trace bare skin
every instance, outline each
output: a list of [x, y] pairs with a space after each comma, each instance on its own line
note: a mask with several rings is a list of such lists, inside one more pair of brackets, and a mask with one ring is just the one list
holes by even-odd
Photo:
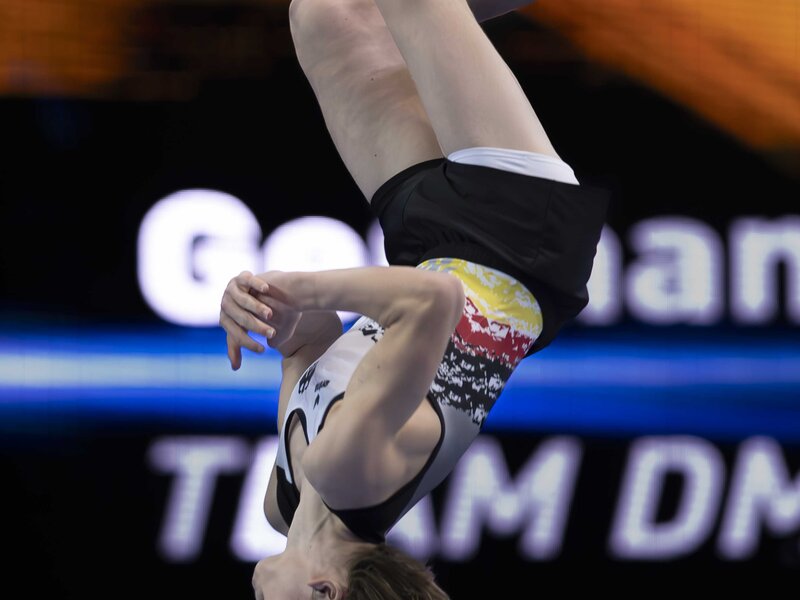
[[[223, 298], [220, 323], [227, 333], [228, 354], [233, 369], [241, 368], [243, 347], [262, 353], [265, 348], [247, 335], [251, 331], [266, 335], [268, 345], [283, 355], [278, 423], [281, 427], [291, 391], [303, 372], [342, 334], [337, 309], [368, 315], [386, 328], [385, 336], [366, 354], [352, 376], [343, 401], [331, 410], [324, 428], [309, 446], [294, 420], [288, 434], [301, 499], [290, 527], [283, 521], [275, 499], [276, 478], [273, 470], [265, 499], [265, 513], [273, 527], [287, 535], [287, 551], [258, 563], [252, 580], [257, 598], [342, 598], [346, 592], [347, 560], [352, 550], [363, 545], [326, 506], [353, 508], [373, 505], [388, 497], [421, 470], [440, 435], [441, 426], [430, 404], [423, 400], [464, 306], [463, 288], [454, 276], [406, 267], [372, 267], [315, 273], [243, 273], [230, 281]], [[558, 156], [522, 89], [477, 22], [529, 3], [521, 0], [378, 0], [293, 0], [290, 7], [290, 23], [298, 59], [319, 103], [330, 134], [346, 166], [368, 202], [383, 182], [407, 167], [469, 147], [491, 146]]]
[[267, 342], [284, 353], [278, 423], [282, 423], [292, 388], [310, 363], [324, 351], [323, 345], [312, 343], [293, 349], [303, 318], [318, 312], [329, 313], [337, 308], [370, 316], [385, 327], [383, 338], [361, 359], [346, 388], [345, 399], [330, 410], [325, 427], [309, 446], [296, 420], [288, 434], [297, 485], [301, 491], [300, 502], [290, 528], [282, 519], [275, 500], [275, 470], [272, 475], [265, 500], [265, 511], [271, 524], [288, 536], [286, 552], [258, 563], [254, 577], [257, 596], [269, 588], [269, 597], [300, 598], [313, 583], [324, 597], [340, 598], [346, 588], [346, 562], [351, 550], [363, 546], [325, 505], [345, 508], [371, 505], [383, 501], [420, 470], [436, 443], [440, 429], [438, 418], [429, 404], [422, 401], [464, 307], [464, 289], [455, 276], [405, 267], [371, 267], [310, 273], [242, 273], [229, 284], [223, 304], [230, 336], [243, 334], [229, 325], [245, 312], [237, 302], [252, 306], [247, 290], [258, 289], [259, 311], [270, 311], [270, 327], [277, 323], [297, 324], [288, 341], [277, 331]]
[[[290, 7], [290, 22], [298, 59], [315, 93], [328, 129], [344, 163], [368, 202], [382, 183], [409, 166], [472, 146], [489, 146], [536, 152], [558, 156], [517, 80], [484, 33], [464, 0], [294, 0]], [[530, 2], [475, 0], [470, 5], [482, 17], [498, 15]]]

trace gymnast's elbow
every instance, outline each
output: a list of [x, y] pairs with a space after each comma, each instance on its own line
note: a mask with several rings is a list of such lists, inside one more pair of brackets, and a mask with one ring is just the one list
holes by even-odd
[[453, 332], [463, 312], [466, 299], [464, 292], [464, 286], [459, 278], [449, 273], [433, 271], [426, 271], [415, 290], [410, 290], [405, 299], [399, 299], [398, 310], [395, 315], [402, 314], [404, 318], [404, 326], [418, 327], [429, 334], [439, 330], [448, 335]]
[[432, 291], [429, 307], [430, 317], [440, 322], [448, 332], [452, 332], [457, 325], [463, 313], [466, 300], [464, 286], [460, 279], [453, 274], [437, 272], [437, 284]]

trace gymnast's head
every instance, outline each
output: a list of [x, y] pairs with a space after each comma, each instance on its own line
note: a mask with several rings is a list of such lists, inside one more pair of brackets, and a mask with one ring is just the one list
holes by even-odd
[[385, 544], [360, 543], [343, 547], [338, 551], [330, 547], [324, 554], [312, 550], [290, 549], [279, 555], [266, 558], [257, 564], [253, 579], [256, 600], [345, 600], [449, 600], [447, 594], [436, 584], [433, 573], [430, 568], [396, 548]]

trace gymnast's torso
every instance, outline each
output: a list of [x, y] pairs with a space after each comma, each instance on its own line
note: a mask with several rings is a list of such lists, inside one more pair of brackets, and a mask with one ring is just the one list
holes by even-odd
[[[449, 342], [441, 363], [425, 397], [409, 422], [414, 426], [405, 428], [409, 477], [388, 491], [385, 498], [345, 507], [328, 506], [357, 537], [378, 544], [407, 511], [443, 481], [479, 433], [488, 414], [512, 372], [528, 351], [541, 331], [542, 319], [538, 303], [526, 287], [505, 273], [460, 259], [436, 258], [421, 263], [417, 268], [450, 272], [463, 282], [466, 298], [464, 312]], [[381, 340], [384, 328], [369, 317], [361, 317], [314, 362], [304, 372], [292, 390], [280, 431], [280, 440], [275, 467], [277, 483], [274, 500], [286, 525], [291, 523], [300, 500], [299, 469], [302, 452], [326, 426], [335, 426], [337, 405], [347, 401], [345, 393], [349, 380], [364, 355]]]

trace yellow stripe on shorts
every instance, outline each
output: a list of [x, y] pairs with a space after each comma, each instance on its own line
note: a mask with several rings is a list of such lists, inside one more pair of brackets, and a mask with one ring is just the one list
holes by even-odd
[[423, 262], [416, 267], [428, 270], [451, 273], [459, 278], [465, 286], [465, 293], [483, 316], [492, 321], [509, 325], [513, 330], [534, 340], [541, 334], [543, 321], [540, 306], [531, 292], [518, 280], [498, 270], [458, 258], [435, 258]]

